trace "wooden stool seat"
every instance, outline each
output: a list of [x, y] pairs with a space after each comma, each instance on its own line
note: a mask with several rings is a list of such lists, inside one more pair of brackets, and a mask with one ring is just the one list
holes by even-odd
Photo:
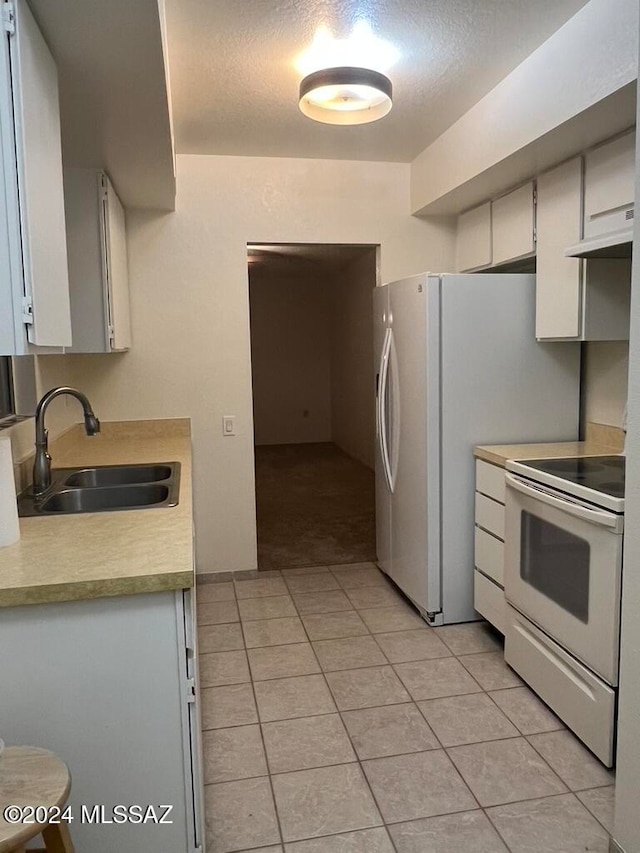
[[47, 853], [74, 853], [66, 822], [41, 824], [33, 823], [8, 823], [3, 816], [3, 810], [10, 805], [25, 807], [64, 808], [70, 789], [71, 779], [67, 765], [53, 753], [43, 748], [26, 747], [7, 747], [0, 756], [0, 853], [21, 853], [26, 842], [42, 833]]

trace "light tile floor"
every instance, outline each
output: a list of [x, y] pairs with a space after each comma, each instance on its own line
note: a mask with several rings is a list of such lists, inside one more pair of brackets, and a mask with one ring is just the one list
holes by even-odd
[[483, 623], [429, 628], [372, 563], [226, 576], [197, 586], [207, 842], [209, 853], [521, 853], [607, 853], [613, 808], [613, 775], [595, 759], [503, 661], [501, 638]]

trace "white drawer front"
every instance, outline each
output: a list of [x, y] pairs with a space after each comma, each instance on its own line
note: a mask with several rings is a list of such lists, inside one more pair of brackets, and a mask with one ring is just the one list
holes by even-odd
[[502, 587], [504, 587], [504, 543], [498, 539], [478, 527], [475, 527], [475, 567], [483, 573], [492, 579]]
[[504, 635], [506, 628], [506, 604], [504, 592], [500, 587], [487, 578], [480, 572], [476, 570], [474, 574], [474, 607], [484, 618]]
[[505, 519], [505, 505], [485, 496], [476, 491], [475, 500], [475, 523], [487, 531], [504, 540]]
[[613, 743], [615, 720], [615, 692], [512, 607], [507, 605], [507, 617], [505, 651], [505, 659], [532, 688], [584, 742], [604, 764], [610, 767], [613, 763]]
[[489, 497], [504, 504], [505, 502], [505, 472], [504, 468], [480, 460], [476, 460], [476, 490]]

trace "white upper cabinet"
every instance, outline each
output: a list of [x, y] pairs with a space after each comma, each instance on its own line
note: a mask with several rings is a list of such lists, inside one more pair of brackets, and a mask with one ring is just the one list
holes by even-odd
[[488, 202], [480, 206], [461, 214], [457, 221], [456, 250], [456, 269], [460, 272], [467, 272], [490, 267], [492, 262], [491, 229], [491, 204]]
[[111, 331], [111, 351], [120, 351], [131, 347], [131, 332], [128, 266], [125, 211], [107, 176], [102, 175], [102, 195], [101, 216], [105, 241], [105, 269], [108, 285], [109, 309]]
[[67, 351], [81, 353], [122, 351], [129, 348], [131, 344], [126, 234], [124, 210], [106, 174], [87, 169], [65, 169], [64, 178], [72, 326], [73, 330], [73, 346]]
[[536, 338], [541, 339], [577, 339], [580, 333], [580, 323], [583, 261], [576, 258], [568, 258], [563, 255], [565, 247], [580, 240], [582, 225], [582, 193], [583, 171], [582, 157], [577, 157], [538, 177], [537, 184], [537, 219]]
[[57, 73], [54, 61], [25, 0], [17, 0], [13, 3], [1, 3], [4, 25], [0, 40], [0, 141], [2, 158], [0, 196], [2, 234], [0, 238], [0, 256], [5, 271], [0, 282], [0, 353], [21, 354], [38, 351], [37, 347], [60, 347], [71, 345], [71, 332], [65, 228]]
[[584, 239], [628, 228], [633, 225], [633, 215], [635, 191], [635, 132], [631, 131], [586, 153], [585, 158], [584, 227]]
[[530, 182], [492, 202], [492, 265], [496, 266], [533, 256], [536, 250], [535, 231], [535, 208], [534, 183]]
[[491, 202], [487, 202], [460, 215], [457, 221], [456, 266], [457, 272], [471, 272], [484, 270], [532, 257], [535, 253], [535, 215], [534, 184], [531, 182]]
[[537, 184], [537, 238], [536, 337], [541, 340], [628, 340], [629, 332], [630, 260], [591, 259], [585, 260], [564, 255], [565, 248], [580, 241], [583, 224], [582, 215], [583, 185], [583, 157], [577, 157], [538, 177]]

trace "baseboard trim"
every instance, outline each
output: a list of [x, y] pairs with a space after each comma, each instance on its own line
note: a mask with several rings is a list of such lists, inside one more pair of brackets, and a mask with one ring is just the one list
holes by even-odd
[[609, 853], [625, 853], [624, 849], [611, 837], [609, 844]]

